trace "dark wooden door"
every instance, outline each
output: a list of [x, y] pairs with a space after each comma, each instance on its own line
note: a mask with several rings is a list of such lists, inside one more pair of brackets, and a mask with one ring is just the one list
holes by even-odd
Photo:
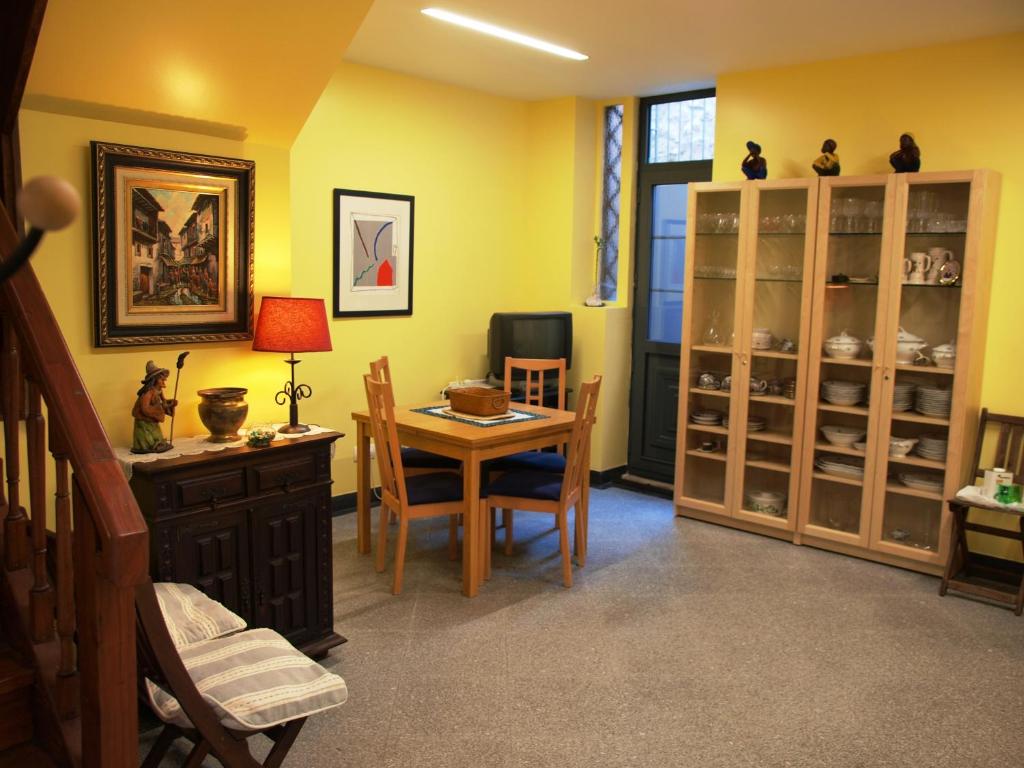
[[[171, 579], [161, 573], [161, 579], [193, 584], [210, 597], [238, 614], [249, 623], [253, 617], [251, 598], [252, 585], [248, 583], [249, 563], [249, 531], [247, 523], [247, 510], [237, 508], [233, 511], [206, 512], [192, 520], [181, 523], [161, 523], [159, 527], [177, 538], [172, 566], [174, 573]], [[159, 529], [155, 535], [162, 535]]]
[[279, 502], [269, 503], [255, 507], [252, 512], [252, 523], [255, 593], [255, 621], [258, 625], [273, 627], [293, 643], [300, 642], [317, 629], [316, 602], [316, 521], [320, 490]]
[[641, 173], [638, 200], [637, 237], [631, 384], [631, 401], [628, 465], [630, 474], [671, 483], [674, 475], [681, 325], [682, 318], [687, 194], [688, 182], [710, 179], [710, 162], [664, 164]]

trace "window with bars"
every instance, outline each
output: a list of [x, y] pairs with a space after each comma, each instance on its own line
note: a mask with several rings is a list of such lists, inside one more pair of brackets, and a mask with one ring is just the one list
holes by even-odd
[[615, 300], [617, 297], [621, 177], [622, 171], [622, 133], [624, 109], [623, 104], [605, 107], [604, 116], [604, 149], [600, 245], [598, 287], [599, 297], [604, 300]]
[[712, 160], [714, 153], [714, 138], [716, 103], [715, 95], [702, 98], [689, 99], [652, 104], [650, 108], [647, 163], [685, 162], [689, 161]]

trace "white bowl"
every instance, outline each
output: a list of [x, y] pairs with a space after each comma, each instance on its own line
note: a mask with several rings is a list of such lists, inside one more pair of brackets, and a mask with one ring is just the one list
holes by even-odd
[[899, 458], [907, 456], [919, 440], [908, 438], [890, 437], [889, 456]]
[[747, 504], [750, 511], [766, 514], [776, 517], [782, 517], [785, 513], [785, 504], [786, 496], [784, 493], [772, 491], [753, 491], [747, 493]]
[[858, 450], [862, 451], [866, 451], [867, 443], [862, 441], [857, 442], [853, 443], [853, 447]]
[[865, 437], [866, 431], [859, 428], [840, 425], [825, 425], [820, 428], [822, 433], [828, 442], [834, 445], [848, 447], [861, 440]]

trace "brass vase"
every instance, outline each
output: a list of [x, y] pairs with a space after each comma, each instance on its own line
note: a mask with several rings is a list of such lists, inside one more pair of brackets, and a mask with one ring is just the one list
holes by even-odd
[[237, 432], [246, 419], [249, 405], [243, 400], [248, 389], [235, 387], [201, 389], [197, 393], [201, 399], [198, 409], [201, 421], [210, 432], [209, 442], [233, 442], [241, 439]]

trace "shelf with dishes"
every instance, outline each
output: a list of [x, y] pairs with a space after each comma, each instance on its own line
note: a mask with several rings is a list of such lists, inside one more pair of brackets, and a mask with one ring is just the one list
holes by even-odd
[[716, 450], [710, 451], [705, 451], [698, 448], [685, 450], [687, 455], [715, 461], [723, 462], [727, 462], [727, 454], [723, 451]]
[[748, 467], [757, 468], [785, 474], [789, 474], [791, 470], [791, 465], [778, 461], [774, 461], [766, 459], [747, 459], [744, 464]]
[[845, 455], [860, 457], [864, 457], [866, 454], [865, 450], [856, 448], [849, 446], [836, 445], [820, 441], [815, 443], [815, 450], [832, 452]]
[[863, 487], [863, 479], [859, 479], [834, 475], [828, 474], [821, 471], [813, 471], [812, 476], [816, 479], [850, 486]]
[[865, 367], [870, 367], [874, 364], [872, 359], [849, 358], [851, 359], [837, 358], [831, 358], [825, 357], [820, 360], [822, 364], [846, 366]]
[[869, 410], [867, 406], [853, 405], [838, 405], [819, 400], [818, 409], [821, 411], [863, 416], [868, 416]]
[[688, 425], [688, 429], [697, 432], [702, 432], [720, 435], [728, 435], [729, 431], [726, 427], [713, 425], [714, 424], [702, 424], [696, 423], [692, 422]]
[[732, 346], [703, 344], [695, 344], [690, 346], [690, 351], [695, 352], [701, 352], [728, 355], [732, 354], [733, 350]]
[[721, 397], [728, 398], [732, 395], [730, 391], [723, 391], [719, 389], [699, 387], [699, 386], [689, 387], [689, 393], [711, 396], [714, 397]]
[[944, 500], [943, 495], [939, 492], [927, 490], [920, 488], [910, 487], [890, 480], [886, 486], [887, 492], [926, 499], [940, 501]]
[[924, 415], [910, 411], [905, 412], [893, 412], [891, 416], [891, 420], [940, 426], [949, 426], [950, 422], [948, 418], [933, 417]]
[[793, 445], [793, 439], [791, 435], [775, 431], [759, 431], [755, 432], [748, 432], [747, 437], [750, 440], [781, 445]]
[[799, 359], [799, 355], [795, 352], [786, 352], [775, 350], [760, 350], [756, 349], [751, 352], [752, 358], [778, 359], [795, 361]]

